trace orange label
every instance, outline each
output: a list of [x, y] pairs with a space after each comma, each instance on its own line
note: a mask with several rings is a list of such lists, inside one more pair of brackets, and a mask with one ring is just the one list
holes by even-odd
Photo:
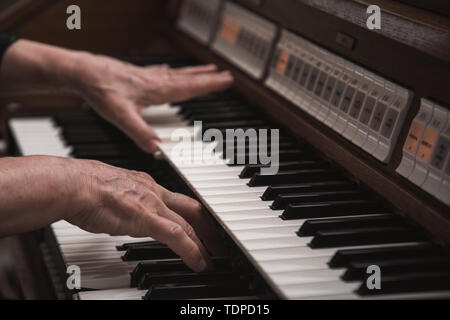
[[225, 18], [223, 22], [220, 34], [222, 38], [226, 40], [228, 42], [234, 45], [237, 41], [240, 30], [240, 26], [237, 24], [232, 20], [228, 18]]
[[277, 68], [277, 72], [282, 75], [284, 74], [288, 61], [290, 55], [288, 54], [290, 53], [285, 50], [283, 50], [280, 56], [280, 57]]
[[415, 155], [417, 150], [419, 140], [422, 135], [424, 129], [423, 125], [415, 121], [412, 122], [407, 138], [404, 145], [404, 151], [406, 151], [413, 155]]
[[435, 143], [437, 139], [438, 135], [436, 131], [429, 128], [427, 128], [424, 134], [420, 145], [417, 154], [417, 158], [418, 158], [427, 163], [428, 163], [430, 157]]

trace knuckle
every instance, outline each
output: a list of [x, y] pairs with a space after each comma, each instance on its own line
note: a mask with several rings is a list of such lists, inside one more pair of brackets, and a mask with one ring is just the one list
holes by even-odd
[[181, 238], [184, 234], [185, 233], [183, 229], [180, 225], [176, 224], [177, 225], [173, 225], [170, 229], [170, 236], [176, 239]]
[[188, 224], [189, 225], [186, 225], [185, 229], [185, 233], [191, 238], [195, 236], [195, 232], [192, 226]]
[[192, 204], [194, 208], [195, 212], [200, 213], [204, 212], [203, 211], [203, 207], [201, 203], [195, 200], [194, 201], [193, 199]]

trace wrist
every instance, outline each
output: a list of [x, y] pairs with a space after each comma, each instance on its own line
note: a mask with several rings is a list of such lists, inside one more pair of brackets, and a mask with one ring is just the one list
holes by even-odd
[[62, 90], [70, 91], [80, 95], [85, 91], [84, 87], [89, 86], [89, 82], [86, 76], [87, 70], [93, 69], [92, 62], [94, 55], [90, 53], [82, 51], [68, 51], [66, 58], [63, 62], [62, 60], [59, 64], [54, 70], [55, 70], [53, 75], [60, 86]]

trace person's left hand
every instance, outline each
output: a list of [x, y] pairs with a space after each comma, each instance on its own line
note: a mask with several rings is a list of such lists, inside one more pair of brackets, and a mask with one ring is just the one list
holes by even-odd
[[83, 53], [79, 57], [73, 82], [77, 91], [96, 112], [123, 131], [143, 150], [150, 153], [156, 152], [159, 139], [156, 133], [143, 119], [139, 113], [142, 109], [152, 105], [159, 105], [169, 102], [177, 102], [189, 99], [193, 97], [207, 94], [211, 92], [224, 90], [233, 84], [233, 78], [229, 71], [218, 72], [216, 65], [209, 65], [172, 69], [166, 65], [145, 67], [140, 67], [107, 57]]

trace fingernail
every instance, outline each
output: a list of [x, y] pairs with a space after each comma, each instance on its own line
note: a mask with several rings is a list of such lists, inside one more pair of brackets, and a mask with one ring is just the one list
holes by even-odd
[[154, 139], [147, 142], [145, 146], [143, 148], [146, 152], [153, 153], [157, 152], [158, 150], [158, 143], [162, 142], [160, 141], [162, 140], [158, 140]]

